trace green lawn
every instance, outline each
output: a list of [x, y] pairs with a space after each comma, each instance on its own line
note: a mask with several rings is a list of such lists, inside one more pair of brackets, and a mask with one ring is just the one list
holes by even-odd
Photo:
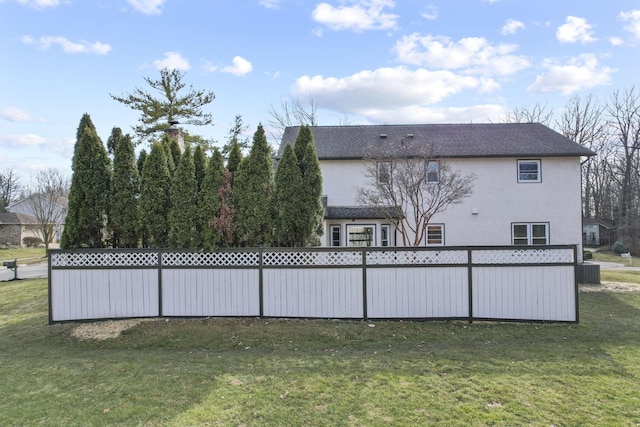
[[0, 262], [2, 261], [18, 259], [22, 263], [27, 263], [38, 262], [42, 261], [42, 258], [46, 257], [46, 250], [43, 248], [18, 248], [16, 249], [0, 249]]
[[71, 335], [77, 324], [47, 325], [46, 279], [0, 283], [0, 426], [99, 426], [103, 425], [142, 426], [386, 426], [390, 425], [485, 426], [636, 426], [640, 424], [640, 293], [581, 292], [580, 324], [544, 324], [387, 321], [383, 322], [253, 319], [160, 319], [142, 323], [115, 339], [80, 341]]

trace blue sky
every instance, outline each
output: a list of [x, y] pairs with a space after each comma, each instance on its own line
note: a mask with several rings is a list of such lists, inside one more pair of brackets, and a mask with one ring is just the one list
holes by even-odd
[[185, 82], [199, 89], [212, 90], [217, 97], [206, 110], [214, 115], [214, 127], [188, 129], [223, 144], [236, 115], [242, 115], [250, 138], [259, 123], [267, 126], [271, 107], [278, 109], [283, 100], [299, 99], [305, 106], [311, 98], [318, 107], [318, 124], [458, 123], [500, 121], [514, 109], [545, 105], [558, 115], [571, 96], [592, 94], [605, 102], [614, 90], [625, 90], [638, 82], [640, 63], [640, 3], [635, 0], [588, 1], [580, 0], [442, 0], [420, 1], [367, 0], [240, 0], [236, 1], [168, 0], [0, 0], [0, 169], [13, 168], [27, 180], [38, 169], [54, 167], [69, 173], [76, 129], [82, 114], [88, 112], [104, 142], [115, 125], [130, 133], [139, 115], [108, 96], [125, 94], [138, 87], [147, 89], [143, 77], [157, 78], [161, 67], [176, 68], [186, 72]]

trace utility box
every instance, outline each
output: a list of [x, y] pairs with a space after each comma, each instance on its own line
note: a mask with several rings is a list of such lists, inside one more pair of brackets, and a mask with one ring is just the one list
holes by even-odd
[[577, 271], [576, 271], [578, 283], [587, 284], [601, 284], [600, 273], [600, 266], [597, 264], [587, 263], [577, 264]]

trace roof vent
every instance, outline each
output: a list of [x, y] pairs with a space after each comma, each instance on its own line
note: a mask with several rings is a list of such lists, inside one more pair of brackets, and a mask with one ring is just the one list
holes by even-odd
[[387, 134], [380, 133], [382, 134], [379, 135], [381, 139], [385, 139], [387, 138]]

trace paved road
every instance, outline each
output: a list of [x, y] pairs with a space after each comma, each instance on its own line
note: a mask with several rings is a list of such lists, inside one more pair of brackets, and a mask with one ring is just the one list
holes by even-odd
[[595, 264], [600, 265], [600, 270], [625, 270], [640, 271], [640, 259], [635, 259], [637, 260], [633, 260], [631, 264], [626, 260], [622, 263], [618, 263], [599, 261], [590, 261], [584, 263], [586, 264]]
[[[35, 278], [44, 278], [48, 276], [48, 265], [47, 261], [42, 263], [33, 264], [25, 265], [18, 265], [18, 279]], [[0, 281], [5, 281], [14, 279], [14, 272], [8, 268], [1, 266], [2, 264], [0, 262]]]

